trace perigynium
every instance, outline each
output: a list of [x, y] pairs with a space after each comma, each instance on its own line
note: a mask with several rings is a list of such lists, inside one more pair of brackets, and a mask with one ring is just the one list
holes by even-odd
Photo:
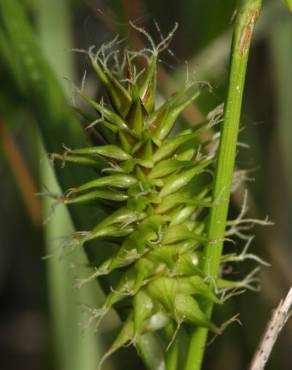
[[[224, 324], [219, 326], [208, 319], [202, 308], [201, 302], [205, 300], [221, 305], [230, 295], [247, 288], [254, 289], [254, 272], [242, 281], [226, 280], [222, 274], [215, 280], [201, 270], [204, 246], [213, 242], [207, 239], [206, 232], [209, 210], [219, 199], [212, 200], [213, 172], [216, 151], [207, 152], [206, 146], [211, 142], [202, 142], [199, 137], [201, 131], [208, 127], [208, 122], [177, 132], [174, 128], [180, 113], [200, 95], [203, 85], [194, 81], [188, 81], [182, 89], [156, 108], [157, 80], [157, 66], [159, 54], [168, 47], [173, 31], [156, 46], [144, 30], [139, 29], [151, 44], [140, 51], [119, 50], [119, 41], [115, 38], [112, 42], [105, 44], [95, 53], [92, 47], [86, 53], [93, 69], [109, 95], [99, 102], [94, 100], [81, 89], [80, 93], [97, 114], [87, 124], [98, 132], [102, 145], [79, 148], [66, 148], [64, 154], [54, 154], [53, 157], [63, 161], [92, 167], [96, 172], [96, 179], [68, 190], [62, 198], [63, 204], [80, 204], [87, 203], [106, 207], [109, 214], [92, 229], [75, 233], [71, 238], [71, 246], [82, 245], [90, 241], [101, 239], [111, 240], [116, 246], [115, 252], [94, 269], [94, 273], [80, 282], [81, 285], [98, 277], [119, 271], [118, 282], [112, 287], [102, 306], [92, 311], [92, 319], [99, 321], [113, 308], [117, 308], [125, 318], [121, 331], [104, 358], [128, 342], [135, 344], [144, 333], [173, 328], [173, 337], [184, 327], [191, 325], [206, 327], [215, 334], [221, 334]], [[239, 237], [246, 237], [241, 233], [255, 221], [243, 219], [243, 212], [238, 219], [228, 224], [225, 237], [229, 239], [235, 234]], [[225, 264], [256, 257], [245, 250], [240, 254], [231, 253], [222, 257], [222, 272]], [[147, 66], [143, 69], [137, 61], [143, 58]], [[209, 118], [213, 125], [214, 116]]]

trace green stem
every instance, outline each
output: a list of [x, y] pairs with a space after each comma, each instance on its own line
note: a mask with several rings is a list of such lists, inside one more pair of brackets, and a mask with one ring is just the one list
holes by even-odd
[[177, 370], [178, 366], [178, 361], [179, 347], [176, 339], [169, 349], [166, 358], [166, 369], [169, 370]]
[[172, 343], [171, 344], [166, 353], [166, 370], [176, 370], [178, 369], [179, 349], [179, 339], [177, 335], [177, 329], [175, 325], [171, 324], [167, 329], [166, 327], [166, 334], [168, 343]]
[[[222, 128], [218, 159], [215, 177], [215, 184], [213, 192], [213, 199], [219, 203], [212, 208], [207, 231], [208, 237], [212, 242], [206, 245], [204, 262], [205, 260], [204, 271], [210, 276], [216, 278], [218, 273], [223, 244], [230, 198], [231, 189], [236, 152], [243, 92], [249, 51], [251, 38], [256, 20], [261, 8], [261, 0], [241, 0], [236, 18], [232, 44], [231, 59], [228, 92], [225, 106], [224, 123]], [[204, 328], [195, 328], [191, 336], [189, 348], [186, 361], [185, 370], [196, 370], [200, 369], [204, 353], [208, 330]], [[213, 305], [209, 303], [205, 306], [206, 314], [211, 317]]]

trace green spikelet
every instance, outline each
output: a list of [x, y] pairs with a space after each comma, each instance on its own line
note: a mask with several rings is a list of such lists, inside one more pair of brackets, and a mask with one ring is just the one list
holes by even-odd
[[[206, 317], [200, 303], [204, 299], [218, 304], [222, 303], [215, 290], [216, 282], [211, 282], [201, 269], [202, 261], [202, 250], [207, 242], [206, 233], [208, 210], [212, 205], [210, 193], [212, 186], [211, 172], [214, 158], [200, 153], [201, 144], [198, 139], [198, 132], [203, 129], [203, 125], [177, 133], [173, 130], [177, 118], [183, 109], [198, 97], [200, 92], [196, 84], [190, 84], [164, 102], [159, 108], [155, 109], [157, 50], [147, 55], [148, 66], [141, 75], [135, 61], [136, 54], [127, 50], [120, 71], [111, 72], [102, 51], [93, 56], [92, 49], [89, 54], [92, 67], [108, 92], [110, 104], [97, 103], [85, 94], [81, 94], [97, 114], [97, 129], [105, 139], [110, 138], [105, 145], [80, 148], [67, 149], [63, 155], [55, 154], [56, 159], [93, 167], [97, 173], [97, 179], [68, 190], [64, 197], [64, 204], [104, 203], [113, 211], [92, 229], [83, 233], [81, 244], [98, 239], [113, 239], [120, 246], [111, 256], [95, 269], [94, 273], [80, 282], [81, 285], [99, 276], [111, 274], [115, 270], [120, 271], [120, 278], [108, 295], [103, 306], [98, 309], [96, 317], [99, 321], [112, 307], [125, 307], [127, 313], [123, 328], [105, 358], [127, 342], [135, 342], [144, 333], [164, 328], [171, 323], [177, 326], [192, 324], [205, 327], [217, 334], [222, 330]], [[221, 279], [218, 285], [230, 288], [239, 286]]]

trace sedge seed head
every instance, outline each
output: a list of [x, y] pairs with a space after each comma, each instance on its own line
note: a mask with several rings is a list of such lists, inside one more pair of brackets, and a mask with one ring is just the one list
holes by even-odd
[[[218, 200], [212, 201], [211, 195], [213, 178], [210, 174], [216, 157], [216, 149], [211, 154], [206, 152], [207, 143], [200, 142], [199, 133], [208, 123], [179, 132], [173, 133], [173, 129], [181, 112], [200, 95], [200, 84], [190, 81], [176, 93], [171, 96], [156, 109], [157, 72], [158, 54], [167, 47], [177, 26], [157, 46], [145, 30], [130, 24], [145, 37], [150, 45], [140, 51], [120, 50], [121, 41], [117, 38], [102, 46], [95, 52], [93, 47], [86, 51], [93, 69], [107, 91], [110, 98], [109, 104], [95, 101], [84, 92], [84, 81], [80, 94], [97, 114], [88, 124], [97, 123], [92, 127], [103, 139], [105, 145], [66, 149], [64, 155], [54, 155], [53, 159], [60, 159], [62, 163], [69, 162], [92, 167], [97, 171], [96, 179], [68, 190], [65, 194], [65, 203], [72, 204], [95, 203], [106, 205], [110, 211], [107, 216], [91, 230], [73, 235], [68, 241], [68, 248], [73, 249], [90, 241], [97, 242], [105, 239], [114, 241], [118, 247], [90, 276], [81, 280], [80, 286], [99, 276], [119, 271], [119, 280], [110, 289], [103, 306], [93, 312], [91, 321], [95, 319], [99, 322], [110, 309], [125, 300], [129, 312], [120, 333], [103, 359], [125, 344], [134, 342], [145, 333], [165, 328], [172, 322], [178, 331], [182, 325], [204, 326], [218, 335], [222, 330], [207, 318], [200, 304], [201, 298], [220, 304], [223, 300], [218, 297], [242, 288], [253, 288], [254, 273], [241, 283], [223, 279], [213, 280], [202, 271], [202, 251], [207, 243], [217, 243], [206, 238], [206, 228], [209, 210]], [[222, 106], [209, 115], [210, 126], [220, 122], [222, 115]], [[222, 259], [222, 264], [242, 260], [252, 254], [245, 254], [238, 257], [232, 254]], [[226, 237], [240, 229], [237, 222], [237, 228], [230, 226]], [[140, 68], [138, 59], [142, 56], [147, 62]]]

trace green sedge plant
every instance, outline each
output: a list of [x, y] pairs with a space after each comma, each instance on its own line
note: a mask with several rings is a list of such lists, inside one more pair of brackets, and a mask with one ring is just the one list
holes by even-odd
[[[97, 101], [87, 94], [83, 86], [78, 92], [93, 111], [84, 113], [87, 124], [97, 134], [99, 145], [83, 147], [65, 148], [64, 153], [54, 153], [51, 157], [77, 166], [88, 166], [96, 172], [96, 178], [67, 190], [61, 198], [63, 204], [76, 206], [85, 204], [104, 209], [104, 217], [96, 220], [96, 224], [91, 230], [79, 230], [66, 240], [65, 246], [72, 248], [85, 246], [92, 241], [97, 249], [104, 247], [101, 241], [110, 241], [112, 253], [94, 268], [94, 272], [79, 282], [80, 286], [99, 277], [109, 277], [110, 285], [104, 303], [91, 311], [91, 321], [95, 321], [97, 326], [111, 309], [116, 309], [122, 320], [121, 330], [101, 361], [100, 366], [108, 356], [126, 344], [133, 344], [139, 349], [140, 340], [147, 333], [159, 333], [164, 346], [166, 369], [171, 370], [182, 368], [189, 370], [200, 369], [207, 333], [221, 334], [230, 320], [221, 324], [213, 322], [211, 315], [213, 305], [224, 304], [225, 300], [242, 289], [254, 288], [254, 271], [241, 281], [230, 280], [223, 273], [225, 264], [241, 261], [247, 258], [259, 259], [245, 250], [240, 254], [231, 253], [222, 255], [223, 242], [234, 235], [245, 238], [242, 231], [253, 224], [253, 220], [244, 220], [244, 211], [235, 221], [226, 221], [232, 183], [239, 121], [246, 66], [253, 27], [260, 8], [260, 1], [242, 1], [236, 20], [231, 60], [230, 82], [219, 149], [217, 149], [218, 135], [208, 142], [200, 141], [200, 134], [219, 118], [211, 114], [206, 122], [184, 130], [178, 130], [176, 124], [181, 112], [203, 92], [205, 85], [189, 79], [181, 90], [169, 97], [161, 104], [157, 105], [157, 67], [160, 53], [167, 49], [175, 29], [157, 45], [144, 30], [132, 24], [135, 29], [146, 37], [149, 45], [140, 51], [120, 50], [120, 42], [117, 38], [103, 45], [96, 51], [92, 48], [85, 52], [93, 69], [106, 92], [105, 97]], [[187, 338], [187, 354], [179, 349], [182, 337]], [[141, 68], [141, 58], [144, 62]]]

